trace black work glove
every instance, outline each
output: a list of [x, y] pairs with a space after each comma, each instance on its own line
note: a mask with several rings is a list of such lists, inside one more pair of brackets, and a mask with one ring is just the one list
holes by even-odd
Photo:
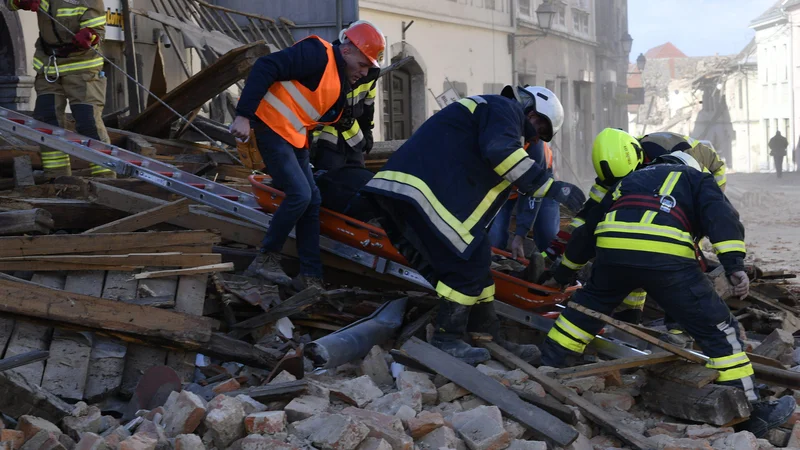
[[545, 196], [545, 198], [550, 198], [565, 206], [573, 212], [577, 213], [582, 207], [586, 200], [584, 193], [575, 185], [561, 181], [554, 181], [552, 185]]
[[364, 133], [364, 138], [365, 144], [363, 148], [363, 152], [367, 154], [369, 154], [371, 151], [373, 147], [374, 143], [373, 135], [371, 131], [367, 132], [366, 130]]

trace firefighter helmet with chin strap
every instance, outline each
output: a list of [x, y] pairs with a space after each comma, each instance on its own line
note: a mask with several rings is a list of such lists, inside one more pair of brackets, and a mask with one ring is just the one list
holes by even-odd
[[633, 172], [643, 161], [644, 155], [638, 140], [632, 135], [622, 130], [613, 128], [606, 128], [599, 133], [593, 142], [592, 155], [593, 165], [598, 178], [607, 184], [615, 182]]
[[680, 151], [676, 151], [674, 152], [662, 155], [656, 158], [652, 163], [661, 163], [685, 165], [702, 172], [703, 168], [696, 159], [686, 152]]
[[526, 117], [529, 113], [533, 112], [545, 122], [547, 126], [537, 129], [537, 133], [539, 138], [546, 142], [550, 142], [561, 128], [564, 122], [564, 110], [560, 101], [554, 93], [546, 88], [538, 86], [515, 87], [508, 85], [503, 90], [501, 94], [506, 97], [516, 99], [522, 106]]

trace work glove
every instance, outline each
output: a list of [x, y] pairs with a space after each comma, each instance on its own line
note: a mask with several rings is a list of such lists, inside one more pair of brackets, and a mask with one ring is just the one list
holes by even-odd
[[36, 12], [38, 11], [41, 1], [42, 0], [13, 0], [14, 6], [18, 9], [26, 10]]
[[748, 295], [749, 291], [749, 279], [745, 271], [735, 271], [728, 277], [730, 282], [733, 286], [733, 290], [734, 296], [744, 299]]
[[364, 131], [364, 135], [365, 145], [363, 149], [364, 153], [368, 154], [370, 153], [372, 149], [374, 144], [374, 140], [373, 135], [371, 131]]
[[582, 207], [586, 200], [584, 193], [575, 185], [561, 181], [554, 181], [544, 197], [546, 198], [550, 198], [563, 205], [573, 212], [577, 213]]
[[91, 28], [83, 28], [76, 33], [72, 40], [73, 44], [79, 48], [84, 49], [88, 49], [99, 41], [99, 37], [97, 33]]
[[548, 248], [544, 252], [548, 258], [552, 261], [556, 260], [558, 256], [564, 254], [566, 247], [568, 243], [571, 238], [571, 233], [562, 230], [557, 233], [556, 238], [552, 240]]

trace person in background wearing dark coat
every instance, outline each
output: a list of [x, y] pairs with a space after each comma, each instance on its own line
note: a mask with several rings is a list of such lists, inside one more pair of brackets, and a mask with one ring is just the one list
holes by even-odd
[[787, 154], [787, 148], [789, 144], [786, 138], [781, 135], [780, 131], [777, 131], [775, 135], [769, 141], [768, 145], [770, 152], [774, 159], [777, 176], [779, 179], [782, 175], [782, 171], [783, 161]]

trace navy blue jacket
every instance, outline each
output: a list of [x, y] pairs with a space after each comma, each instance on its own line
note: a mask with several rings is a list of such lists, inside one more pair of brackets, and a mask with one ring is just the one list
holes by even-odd
[[551, 176], [534, 162], [522, 147], [527, 120], [519, 103], [498, 95], [486, 95], [466, 98], [447, 106], [427, 120], [389, 159], [386, 164], [364, 188], [366, 192], [393, 200], [410, 203], [424, 217], [430, 228], [417, 233], [431, 232], [462, 258], [468, 259], [481, 240], [485, 238], [485, 229], [507, 198], [512, 184], [523, 193], [530, 193], [537, 198], [545, 195], [553, 183]]
[[[518, 198], [516, 206], [516, 222], [515, 235], [526, 237], [530, 231], [537, 216], [535, 208], [536, 201], [540, 199], [535, 199], [529, 195], [522, 195]], [[544, 147], [543, 141], [538, 140], [536, 144], [531, 144], [527, 150], [530, 157], [541, 169], [546, 170], [552, 177], [552, 170], [547, 168], [547, 162], [545, 158]]]
[[[328, 62], [327, 52], [324, 45], [316, 39], [305, 39], [292, 46], [275, 53], [261, 57], [255, 63], [248, 77], [236, 109], [236, 114], [253, 120], [257, 119], [255, 114], [260, 102], [266, 94], [268, 90], [275, 82], [296, 80], [310, 90], [315, 90], [319, 85]], [[344, 60], [338, 46], [334, 45], [333, 49], [342, 85], [339, 99], [333, 107], [322, 116], [320, 122], [331, 122], [335, 120], [345, 105], [345, 98], [350, 89]]]

